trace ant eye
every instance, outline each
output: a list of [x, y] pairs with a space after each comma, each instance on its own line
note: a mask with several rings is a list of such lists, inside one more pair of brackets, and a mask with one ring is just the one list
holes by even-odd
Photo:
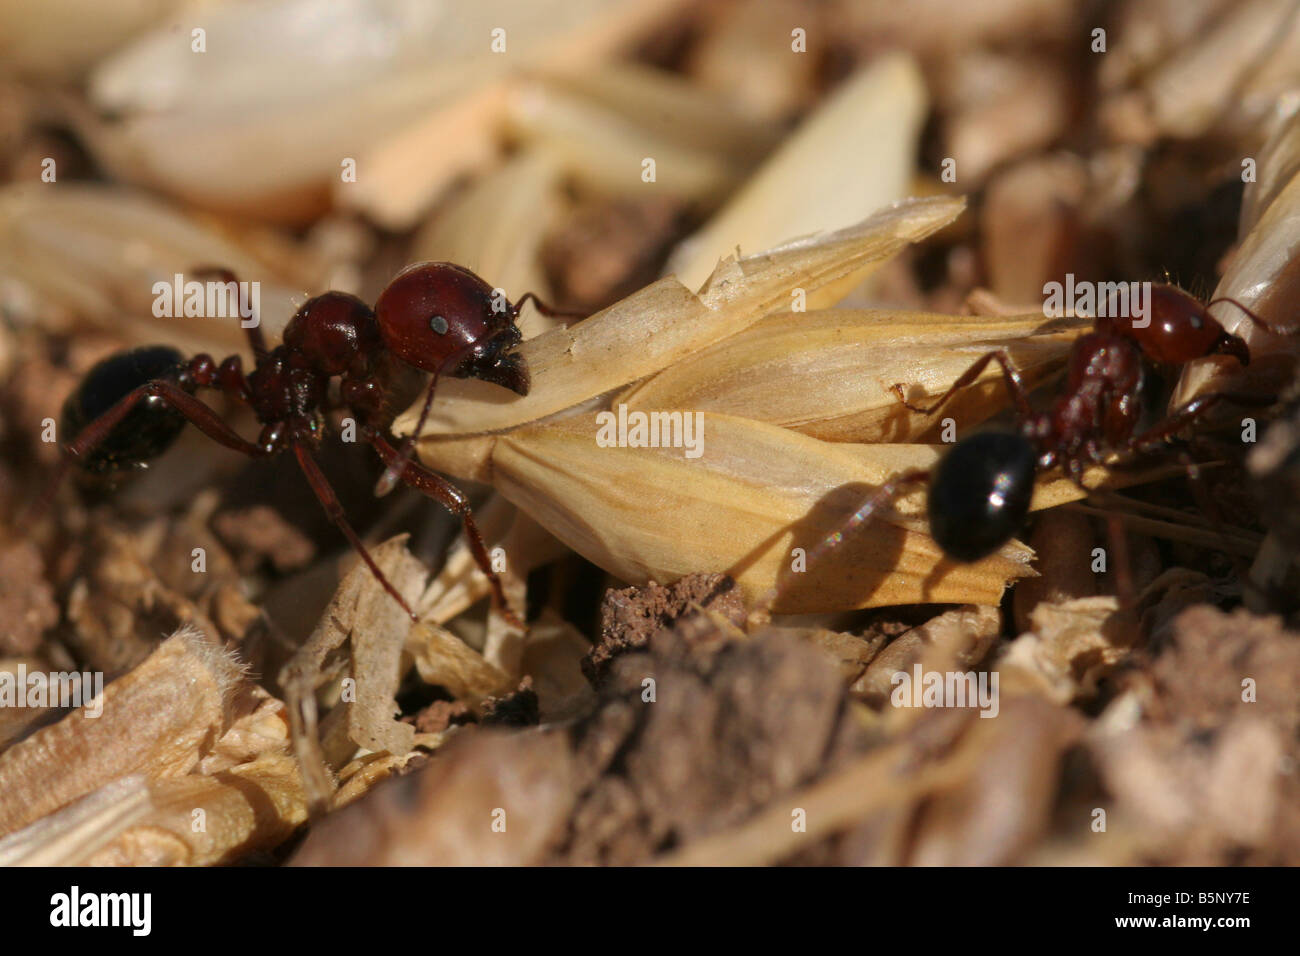
[[449, 328], [448, 320], [443, 316], [439, 314], [434, 314], [430, 320], [430, 328], [436, 333], [440, 335], [445, 334]]

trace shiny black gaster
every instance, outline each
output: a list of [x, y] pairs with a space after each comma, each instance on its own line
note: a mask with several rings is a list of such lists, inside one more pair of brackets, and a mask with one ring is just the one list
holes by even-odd
[[[177, 349], [165, 346], [148, 346], [117, 353], [97, 363], [63, 405], [60, 424], [61, 434], [68, 440], [74, 439], [86, 425], [108, 410], [130, 392], [154, 379], [172, 377], [185, 359]], [[85, 471], [97, 475], [124, 469], [139, 468], [168, 449], [184, 428], [187, 418], [152, 396], [139, 403], [81, 463]]]

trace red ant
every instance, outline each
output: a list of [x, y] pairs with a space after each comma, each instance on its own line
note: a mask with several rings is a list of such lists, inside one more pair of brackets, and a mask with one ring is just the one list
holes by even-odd
[[914, 412], [933, 415], [959, 390], [975, 382], [990, 362], [997, 362], [1016, 408], [1015, 430], [978, 432], [958, 441], [933, 470], [906, 472], [888, 481], [848, 521], [845, 528], [820, 542], [814, 553], [824, 553], [910, 484], [928, 482], [927, 510], [931, 535], [950, 559], [970, 563], [995, 552], [1021, 531], [1027, 517], [1037, 471], [1059, 465], [1081, 488], [1084, 470], [1114, 454], [1137, 455], [1173, 438], [1223, 400], [1253, 406], [1272, 404], [1273, 398], [1219, 392], [1193, 399], [1145, 431], [1137, 431], [1142, 412], [1142, 388], [1146, 364], [1177, 367], [1210, 355], [1231, 355], [1244, 367], [1251, 360], [1246, 341], [1226, 331], [1207, 310], [1219, 302], [1230, 302], [1267, 329], [1260, 319], [1234, 299], [1219, 299], [1205, 304], [1171, 284], [1152, 285], [1145, 327], [1117, 318], [1097, 317], [1093, 330], [1075, 341], [1069, 354], [1064, 389], [1051, 406], [1040, 412], [1033, 411], [1021, 376], [1005, 350], [990, 351], [971, 365], [936, 402], [924, 407], [909, 402], [900, 383], [892, 387], [900, 402]]
[[[166, 345], [138, 348], [110, 356], [91, 369], [63, 407], [62, 427], [76, 438], [66, 445], [59, 471], [34, 511], [42, 513], [72, 464], [97, 474], [144, 466], [171, 446], [188, 421], [220, 444], [255, 458], [291, 450], [318, 500], [385, 589], [415, 621], [415, 613], [382, 573], [345, 517], [342, 506], [312, 454], [323, 439], [326, 410], [344, 409], [355, 418], [359, 435], [373, 447], [387, 466], [380, 493], [399, 480], [436, 500], [460, 517], [474, 558], [490, 582], [496, 604], [513, 624], [523, 626], [509, 606], [463, 492], [412, 458], [413, 436], [398, 450], [389, 440], [388, 392], [407, 365], [432, 374], [416, 435], [424, 424], [439, 376], [483, 379], [526, 396], [531, 380], [522, 358], [513, 351], [522, 338], [516, 323], [521, 306], [529, 297], [543, 314], [560, 316], [529, 293], [512, 305], [472, 271], [444, 261], [413, 264], [394, 277], [378, 298], [373, 310], [357, 296], [331, 290], [301, 305], [283, 332], [283, 344], [269, 350], [258, 324], [246, 328], [256, 365], [246, 376], [238, 354], [217, 363], [205, 353], [186, 359]], [[193, 394], [200, 388], [215, 388], [250, 406], [263, 428], [256, 443], [245, 440]], [[235, 277], [226, 270], [202, 270], [232, 283]], [[330, 383], [339, 380], [337, 401], [331, 398]]]

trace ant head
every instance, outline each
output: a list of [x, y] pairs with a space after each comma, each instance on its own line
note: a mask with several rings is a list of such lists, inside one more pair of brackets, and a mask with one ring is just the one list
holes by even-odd
[[428, 262], [411, 265], [396, 276], [381, 294], [374, 309], [386, 348], [405, 362], [426, 371], [454, 377], [471, 377], [490, 381], [525, 396], [529, 389], [529, 375], [521, 358], [509, 352], [522, 340], [515, 322], [516, 310], [501, 294], [468, 269], [446, 262]]
[[340, 292], [327, 292], [304, 303], [289, 322], [283, 334], [283, 342], [300, 363], [332, 376], [342, 374], [352, 368], [358, 359], [363, 359], [378, 345], [379, 339], [374, 314], [366, 303], [355, 296]]
[[958, 442], [937, 465], [928, 490], [928, 511], [931, 535], [949, 557], [962, 562], [973, 562], [991, 554], [1014, 537], [1020, 530], [1026, 517], [1033, 491], [1037, 457], [1032, 443], [1020, 433], [992, 431], [977, 433]]
[[1213, 354], [1233, 355], [1245, 366], [1249, 361], [1249, 350], [1244, 340], [1227, 332], [1200, 301], [1185, 291], [1171, 285], [1152, 286], [1149, 321], [1144, 328], [1135, 328], [1125, 333], [1138, 342], [1145, 356], [1156, 363], [1183, 364]]

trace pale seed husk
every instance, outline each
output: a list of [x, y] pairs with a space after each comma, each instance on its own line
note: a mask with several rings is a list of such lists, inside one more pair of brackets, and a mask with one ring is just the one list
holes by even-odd
[[898, 383], [913, 404], [930, 404], [974, 362], [991, 350], [1005, 348], [1031, 390], [1060, 368], [1084, 320], [1070, 320], [1069, 331], [1035, 335], [1043, 326], [1063, 327], [1061, 322], [1048, 323], [1040, 313], [1009, 317], [982, 316], [968, 317], [906, 312], [829, 310], [805, 313], [777, 313], [714, 346], [682, 360], [620, 394], [613, 404], [626, 403], [630, 409], [698, 409], [742, 416], [783, 426], [829, 441], [874, 442], [919, 440], [951, 417], [960, 433], [1007, 407], [1009, 398], [998, 364], [991, 363], [976, 383], [959, 393], [937, 415], [927, 416], [908, 411], [891, 388]]
[[[902, 527], [897, 515], [872, 521], [802, 574], [791, 573], [792, 547], [810, 550], [839, 527], [887, 477], [903, 469], [928, 467], [936, 458], [936, 449], [919, 445], [863, 446], [865, 457], [844, 452], [844, 448], [762, 422], [703, 412], [703, 456], [688, 460], [680, 448], [598, 448], [596, 416], [584, 416], [513, 432], [498, 439], [492, 459], [494, 486], [562, 541], [620, 579], [634, 583], [668, 582], [695, 571], [729, 572], [754, 602], [780, 583], [784, 589], [773, 610], [790, 612], [933, 602], [996, 604], [1008, 582], [1030, 572], [1028, 549], [1016, 543], [982, 562], [966, 566], [949, 562], [926, 533]], [[888, 463], [881, 468], [875, 454], [880, 446], [889, 448]], [[900, 500], [900, 510], [916, 506], [919, 494]]]

